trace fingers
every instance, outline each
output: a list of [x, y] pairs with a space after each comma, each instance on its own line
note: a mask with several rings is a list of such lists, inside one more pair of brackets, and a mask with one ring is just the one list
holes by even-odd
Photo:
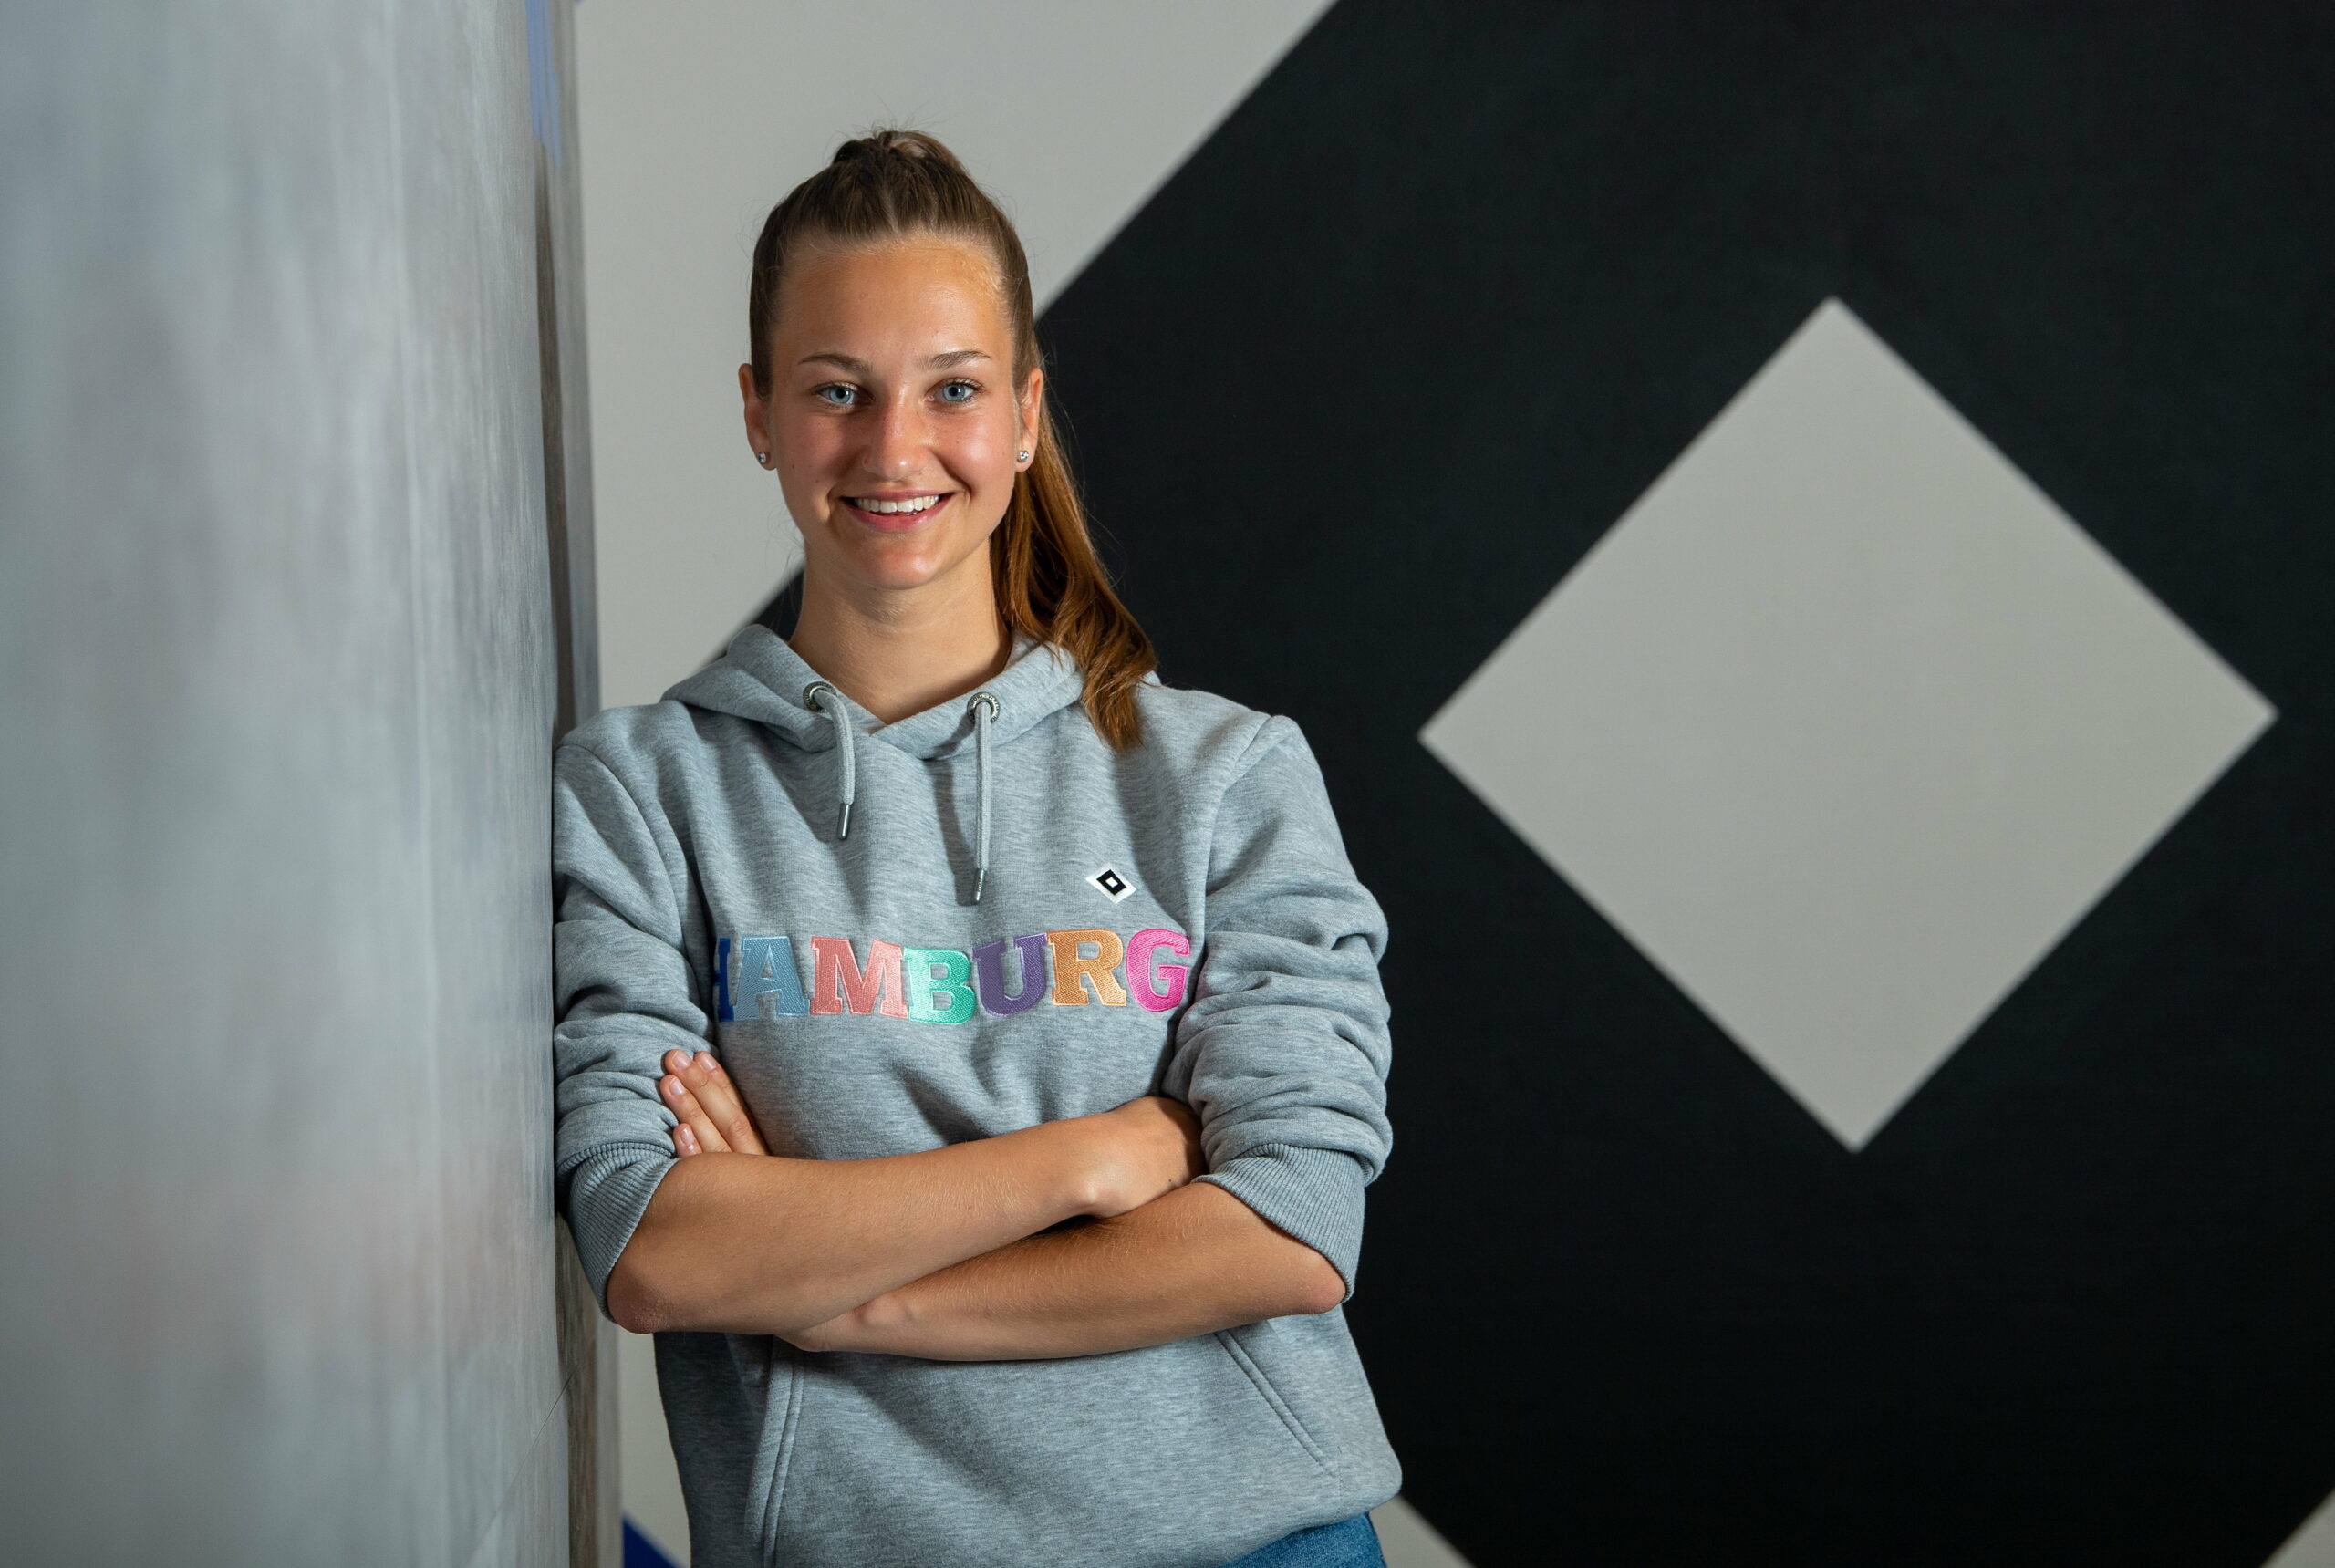
[[680, 1147], [680, 1133], [686, 1128], [699, 1147], [682, 1152], [735, 1152], [763, 1154], [767, 1152], [734, 1085], [710, 1052], [674, 1051], [667, 1052], [663, 1064], [668, 1072], [659, 1083], [659, 1092], [682, 1124], [674, 1130], [677, 1149]]
[[[767, 1151], [736, 1087], [711, 1052], [701, 1051], [685, 1057], [680, 1065], [669, 1068], [687, 1085], [732, 1151], [760, 1154]], [[683, 1057], [685, 1054], [674, 1052], [668, 1057]]]
[[680, 1120], [671, 1134], [677, 1151], [683, 1157], [700, 1152], [729, 1152], [729, 1145], [682, 1078], [669, 1072], [659, 1083], [659, 1093], [667, 1106]]

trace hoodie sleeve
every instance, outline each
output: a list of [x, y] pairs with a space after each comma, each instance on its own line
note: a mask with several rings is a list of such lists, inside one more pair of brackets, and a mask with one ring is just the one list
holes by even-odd
[[1211, 1181], [1238, 1196], [1271, 1223], [1322, 1252], [1353, 1290], [1363, 1226], [1363, 1188], [1379, 1173], [1391, 1146], [1384, 1088], [1390, 1055], [1386, 1005], [1376, 968], [1387, 936], [1383, 914], [1352, 871], [1317, 764], [1293, 721], [1269, 719], [1252, 741], [1219, 807], [1211, 842], [1204, 948], [1197, 969], [1195, 999], [1180, 1021], [1166, 1086], [1199, 1114]]
[[665, 1050], [702, 1048], [706, 1029], [683, 953], [680, 907], [669, 862], [631, 794], [597, 753], [571, 743], [559, 749], [555, 763], [554, 868], [557, 912], [555, 938], [557, 1024], [555, 1033], [556, 1192], [604, 1312], [608, 1276], [665, 1173], [677, 1162], [668, 1134], [678, 1119], [659, 1102], [657, 1088]]

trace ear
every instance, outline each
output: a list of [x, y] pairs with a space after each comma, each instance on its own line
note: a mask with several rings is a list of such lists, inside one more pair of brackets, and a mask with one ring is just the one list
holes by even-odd
[[763, 399], [755, 390], [751, 363], [739, 365], [738, 375], [745, 428], [750, 442], [750, 449], [759, 458], [761, 454], [770, 453], [775, 464], [775, 451], [769, 428], [768, 410]]
[[1021, 449], [1036, 454], [1038, 445], [1044, 384], [1044, 373], [1042, 368], [1033, 367], [1018, 400]]

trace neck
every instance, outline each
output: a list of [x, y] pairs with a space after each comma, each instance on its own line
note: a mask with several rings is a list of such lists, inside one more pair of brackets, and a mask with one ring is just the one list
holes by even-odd
[[892, 723], [976, 689], [1005, 669], [1012, 645], [1001, 621], [985, 552], [946, 577], [908, 591], [890, 591], [839, 583], [806, 563], [802, 610], [788, 646], [815, 671], [882, 722]]

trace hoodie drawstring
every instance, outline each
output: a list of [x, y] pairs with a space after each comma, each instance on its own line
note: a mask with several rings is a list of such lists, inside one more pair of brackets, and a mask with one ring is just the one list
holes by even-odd
[[[838, 838], [847, 838], [852, 807], [856, 794], [856, 753], [854, 731], [840, 691], [832, 685], [822, 680], [806, 687], [803, 695], [804, 705], [829, 718], [835, 731], [836, 748], [840, 755], [840, 816]], [[822, 694], [832, 701], [822, 701]]]
[[[969, 705], [974, 724], [976, 763], [976, 883], [973, 901], [980, 904], [984, 894], [991, 846], [991, 726], [1002, 711], [998, 700], [987, 691], [975, 693]], [[804, 706], [828, 718], [834, 726], [840, 767], [840, 804], [838, 838], [847, 838], [856, 790], [856, 736], [842, 695], [832, 684], [821, 680], [806, 687], [802, 697]]]
[[976, 693], [969, 705], [974, 721], [977, 786], [976, 844], [977, 879], [973, 901], [978, 905], [982, 898], [989, 863], [991, 836], [991, 724], [1001, 711], [997, 698], [987, 692]]

